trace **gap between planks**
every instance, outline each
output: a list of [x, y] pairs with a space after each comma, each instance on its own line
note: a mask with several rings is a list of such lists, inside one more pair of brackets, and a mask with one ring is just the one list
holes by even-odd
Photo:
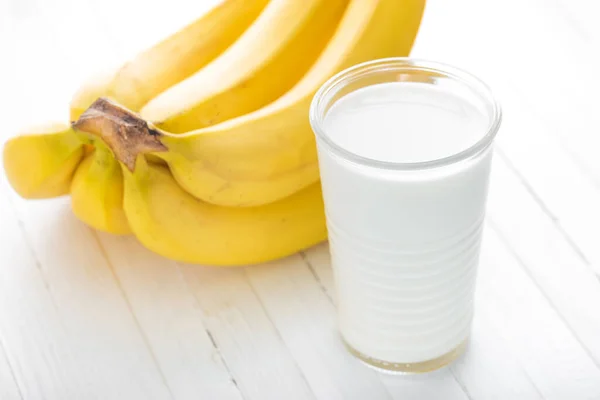
[[1, 330], [0, 333], [0, 395], [3, 400], [24, 400], [24, 397], [21, 388], [14, 371], [7, 353]]
[[154, 363], [167, 390], [171, 399], [175, 400], [175, 397], [163, 370], [149, 341], [146, 333], [142, 327], [137, 316], [134, 311], [127, 295], [118, 277], [115, 272], [115, 269], [102, 244], [99, 239], [96, 231], [90, 228], [90, 232], [115, 282], [120, 294], [123, 299], [139, 333], [143, 341], [143, 342], [149, 353], [153, 363]]

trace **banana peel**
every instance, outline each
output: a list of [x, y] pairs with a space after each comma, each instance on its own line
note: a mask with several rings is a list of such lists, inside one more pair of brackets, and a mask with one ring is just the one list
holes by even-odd
[[[134, 74], [123, 80], [122, 91], [114, 89], [115, 74], [105, 75], [84, 88], [74, 97], [71, 107], [72, 125], [52, 125], [9, 140], [4, 149], [5, 168], [9, 181], [18, 193], [27, 198], [46, 198], [71, 193], [74, 210], [78, 217], [95, 228], [121, 234], [132, 232], [149, 249], [172, 259], [188, 262], [217, 265], [240, 265], [266, 261], [285, 256], [324, 240], [326, 232], [314, 141], [307, 117], [311, 96], [328, 77], [349, 65], [375, 58], [408, 55], [417, 32], [425, 0], [350, 0], [348, 7], [329, 42], [315, 63], [295, 86], [274, 102], [258, 110], [222, 123], [183, 134], [174, 134], [158, 129], [135, 113], [150, 99], [132, 98], [139, 95], [148, 97], [152, 91], [136, 90], [139, 84], [128, 79], [144, 80]], [[158, 61], [145, 57], [149, 67]], [[226, 3], [240, 3], [246, 0], [232, 0]], [[104, 94], [112, 99], [96, 99]], [[155, 165], [157, 159], [166, 165]]]
[[223, 266], [232, 266], [258, 263], [277, 259], [312, 246], [326, 239], [327, 233], [321, 189], [318, 183], [287, 198], [274, 203], [257, 207], [239, 208], [215, 206], [195, 198], [180, 187], [166, 167], [148, 163], [144, 156], [147, 151], [167, 151], [160, 141], [161, 132], [134, 113], [107, 99], [100, 98], [72, 125], [75, 129], [89, 136], [91, 140], [102, 140], [118, 160], [124, 177], [123, 201], [125, 213], [131, 230], [142, 243], [152, 251], [172, 259], [185, 262]]
[[52, 123], [45, 125], [31, 128], [6, 142], [3, 153], [4, 169], [9, 182], [16, 192], [22, 197], [28, 199], [41, 199], [61, 196], [69, 193], [71, 180], [73, 175], [84, 155], [83, 143], [76, 135], [70, 126], [62, 123]]

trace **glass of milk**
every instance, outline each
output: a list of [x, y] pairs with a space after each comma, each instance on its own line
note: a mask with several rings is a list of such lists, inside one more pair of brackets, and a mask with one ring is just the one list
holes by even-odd
[[402, 372], [425, 372], [444, 366], [460, 355], [468, 340], [473, 313], [473, 299], [483, 225], [493, 142], [501, 121], [501, 110], [487, 86], [475, 77], [457, 68], [433, 62], [401, 58], [368, 62], [343, 71], [328, 81], [315, 96], [310, 111], [311, 123], [316, 136], [335, 282], [340, 332], [348, 350], [366, 363], [383, 370]]

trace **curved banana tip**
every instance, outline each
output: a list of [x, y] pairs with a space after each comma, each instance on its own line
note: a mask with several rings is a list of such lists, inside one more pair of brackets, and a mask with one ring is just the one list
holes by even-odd
[[11, 138], [4, 144], [3, 151], [3, 166], [7, 180], [11, 187], [22, 197], [26, 199], [31, 199], [40, 198], [39, 194], [36, 189], [37, 185], [32, 182], [31, 174], [27, 174], [20, 156], [19, 145], [18, 138]]
[[60, 134], [44, 134], [22, 135], [10, 139], [4, 144], [3, 153], [3, 163], [5, 174], [10, 185], [21, 197], [28, 199], [40, 199], [57, 197], [68, 194], [72, 175], [82, 159], [84, 153], [83, 146], [75, 142], [67, 144]]

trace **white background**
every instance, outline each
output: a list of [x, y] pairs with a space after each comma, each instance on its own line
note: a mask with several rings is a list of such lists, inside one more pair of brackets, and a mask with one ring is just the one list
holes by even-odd
[[[456, 64], [479, 75], [491, 85], [504, 105], [505, 119], [498, 138], [479, 281], [473, 337], [467, 354], [451, 367], [426, 376], [392, 377], [378, 375], [348, 356], [336, 337], [331, 275], [326, 244], [270, 265], [226, 270], [178, 264], [153, 255], [130, 237], [122, 238], [94, 232], [72, 217], [67, 198], [45, 201], [20, 200], [0, 173], [0, 400], [175, 399], [445, 399], [600, 399], [600, 115], [597, 95], [600, 91], [600, 15], [593, 0], [429, 0], [421, 31], [413, 55]], [[216, 1], [188, 0], [150, 1], [136, 0], [0, 0], [0, 137], [4, 140], [23, 126], [42, 121], [66, 119], [70, 95], [84, 78], [103, 67], [114, 65], [194, 19]]]

